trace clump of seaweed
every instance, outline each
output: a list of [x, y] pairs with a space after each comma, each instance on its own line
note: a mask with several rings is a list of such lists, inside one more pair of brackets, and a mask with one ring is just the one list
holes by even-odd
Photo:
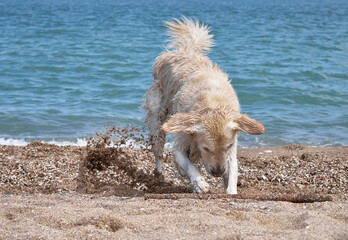
[[[80, 175], [83, 175], [84, 191], [89, 192], [95, 192], [104, 191], [118, 193], [122, 190], [122, 195], [129, 194], [151, 192], [186, 192], [191, 190], [186, 187], [182, 187], [174, 186], [173, 181], [165, 181], [164, 175], [158, 174], [155, 170], [154, 157], [151, 150], [151, 147], [147, 139], [145, 127], [138, 127], [128, 123], [127, 127], [108, 127], [105, 132], [99, 132], [93, 137], [89, 139], [87, 146], [87, 153], [82, 165], [84, 169], [80, 170]], [[164, 157], [165, 164], [171, 165], [171, 154], [167, 150]]]
[[133, 125], [134, 124], [129, 124], [123, 128], [118, 126], [116, 127], [107, 127], [105, 132], [97, 132], [95, 136], [88, 139], [87, 146], [87, 167], [91, 170], [96, 169], [100, 171], [104, 170], [117, 160], [122, 160], [118, 158], [121, 158], [125, 162], [120, 165], [125, 165], [127, 157], [127, 153], [130, 149], [136, 152], [142, 152], [144, 161], [144, 155], [147, 160], [152, 159], [150, 147], [147, 140], [145, 137], [145, 127], [140, 128]]

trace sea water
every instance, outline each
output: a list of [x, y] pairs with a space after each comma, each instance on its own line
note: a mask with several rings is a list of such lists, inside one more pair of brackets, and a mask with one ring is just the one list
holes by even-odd
[[145, 113], [141, 108], [142, 97], [152, 82], [152, 66], [157, 55], [164, 50], [167, 38], [163, 22], [183, 16], [197, 19], [210, 26], [216, 44], [209, 57], [227, 72], [240, 101], [243, 112], [264, 123], [267, 133], [258, 137], [240, 133], [239, 142], [241, 147], [280, 146], [290, 144], [300, 144], [320, 146], [339, 146], [348, 144], [348, 1], [331, 0], [315, 1], [269, 1], [265, 0], [241, 1], [206, 0], [194, 1], [170, 0], [126, 1], [96, 1], [1, 0], [0, 5], [0, 144], [22, 145], [36, 140], [67, 145], [85, 145], [85, 139], [108, 126], [124, 126], [128, 123], [143, 124]]

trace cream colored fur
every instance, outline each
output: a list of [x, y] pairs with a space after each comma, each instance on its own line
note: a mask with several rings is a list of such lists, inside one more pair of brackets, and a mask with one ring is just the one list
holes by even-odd
[[239, 130], [251, 134], [261, 134], [265, 132], [264, 126], [259, 122], [240, 113], [240, 108], [238, 98], [229, 81], [227, 74], [222, 71], [220, 67], [210, 61], [206, 55], [213, 45], [212, 36], [207, 26], [199, 24], [199, 22], [183, 17], [181, 21], [176, 19], [171, 22], [166, 22], [171, 38], [166, 51], [158, 56], [154, 65], [153, 72], [154, 81], [151, 88], [145, 93], [143, 107], [147, 112], [146, 121], [156, 161], [156, 168], [158, 172], [162, 173], [162, 156], [166, 133], [175, 133], [175, 141], [173, 149], [174, 162], [176, 167], [181, 174], [188, 177], [191, 182], [194, 192], [200, 193], [209, 191], [209, 186], [201, 175], [194, 163], [201, 160], [207, 171], [217, 177], [224, 176], [226, 193], [237, 194], [237, 186], [238, 164], [236, 156], [237, 152], [237, 134]]

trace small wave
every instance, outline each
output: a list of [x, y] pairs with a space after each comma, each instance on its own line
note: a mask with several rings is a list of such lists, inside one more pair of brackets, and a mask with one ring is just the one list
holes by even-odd
[[[59, 146], [77, 146], [82, 147], [87, 146], [88, 141], [89, 140], [85, 138], [63, 139], [22, 139], [4, 138], [0, 138], [0, 145], [24, 146], [25, 146], [33, 142], [37, 142], [56, 145]], [[125, 147], [132, 146], [136, 148], [143, 147], [145, 146], [141, 144], [132, 139], [128, 139], [125, 143], [120, 146], [121, 147]], [[167, 148], [171, 148], [173, 147], [173, 143], [171, 142], [167, 142], [164, 147]], [[110, 147], [114, 147], [113, 143], [112, 145], [111, 143]]]
[[52, 144], [60, 146], [87, 146], [87, 139], [85, 138], [65, 139], [22, 139], [4, 138], [0, 138], [0, 145], [6, 145], [21, 146], [25, 146], [30, 143], [35, 142], [39, 142], [43, 143]]

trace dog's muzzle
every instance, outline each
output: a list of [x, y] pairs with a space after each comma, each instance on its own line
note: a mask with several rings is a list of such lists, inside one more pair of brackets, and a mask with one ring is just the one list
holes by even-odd
[[225, 172], [225, 168], [219, 165], [213, 168], [211, 168], [211, 174], [215, 177], [219, 177], [223, 176]]

